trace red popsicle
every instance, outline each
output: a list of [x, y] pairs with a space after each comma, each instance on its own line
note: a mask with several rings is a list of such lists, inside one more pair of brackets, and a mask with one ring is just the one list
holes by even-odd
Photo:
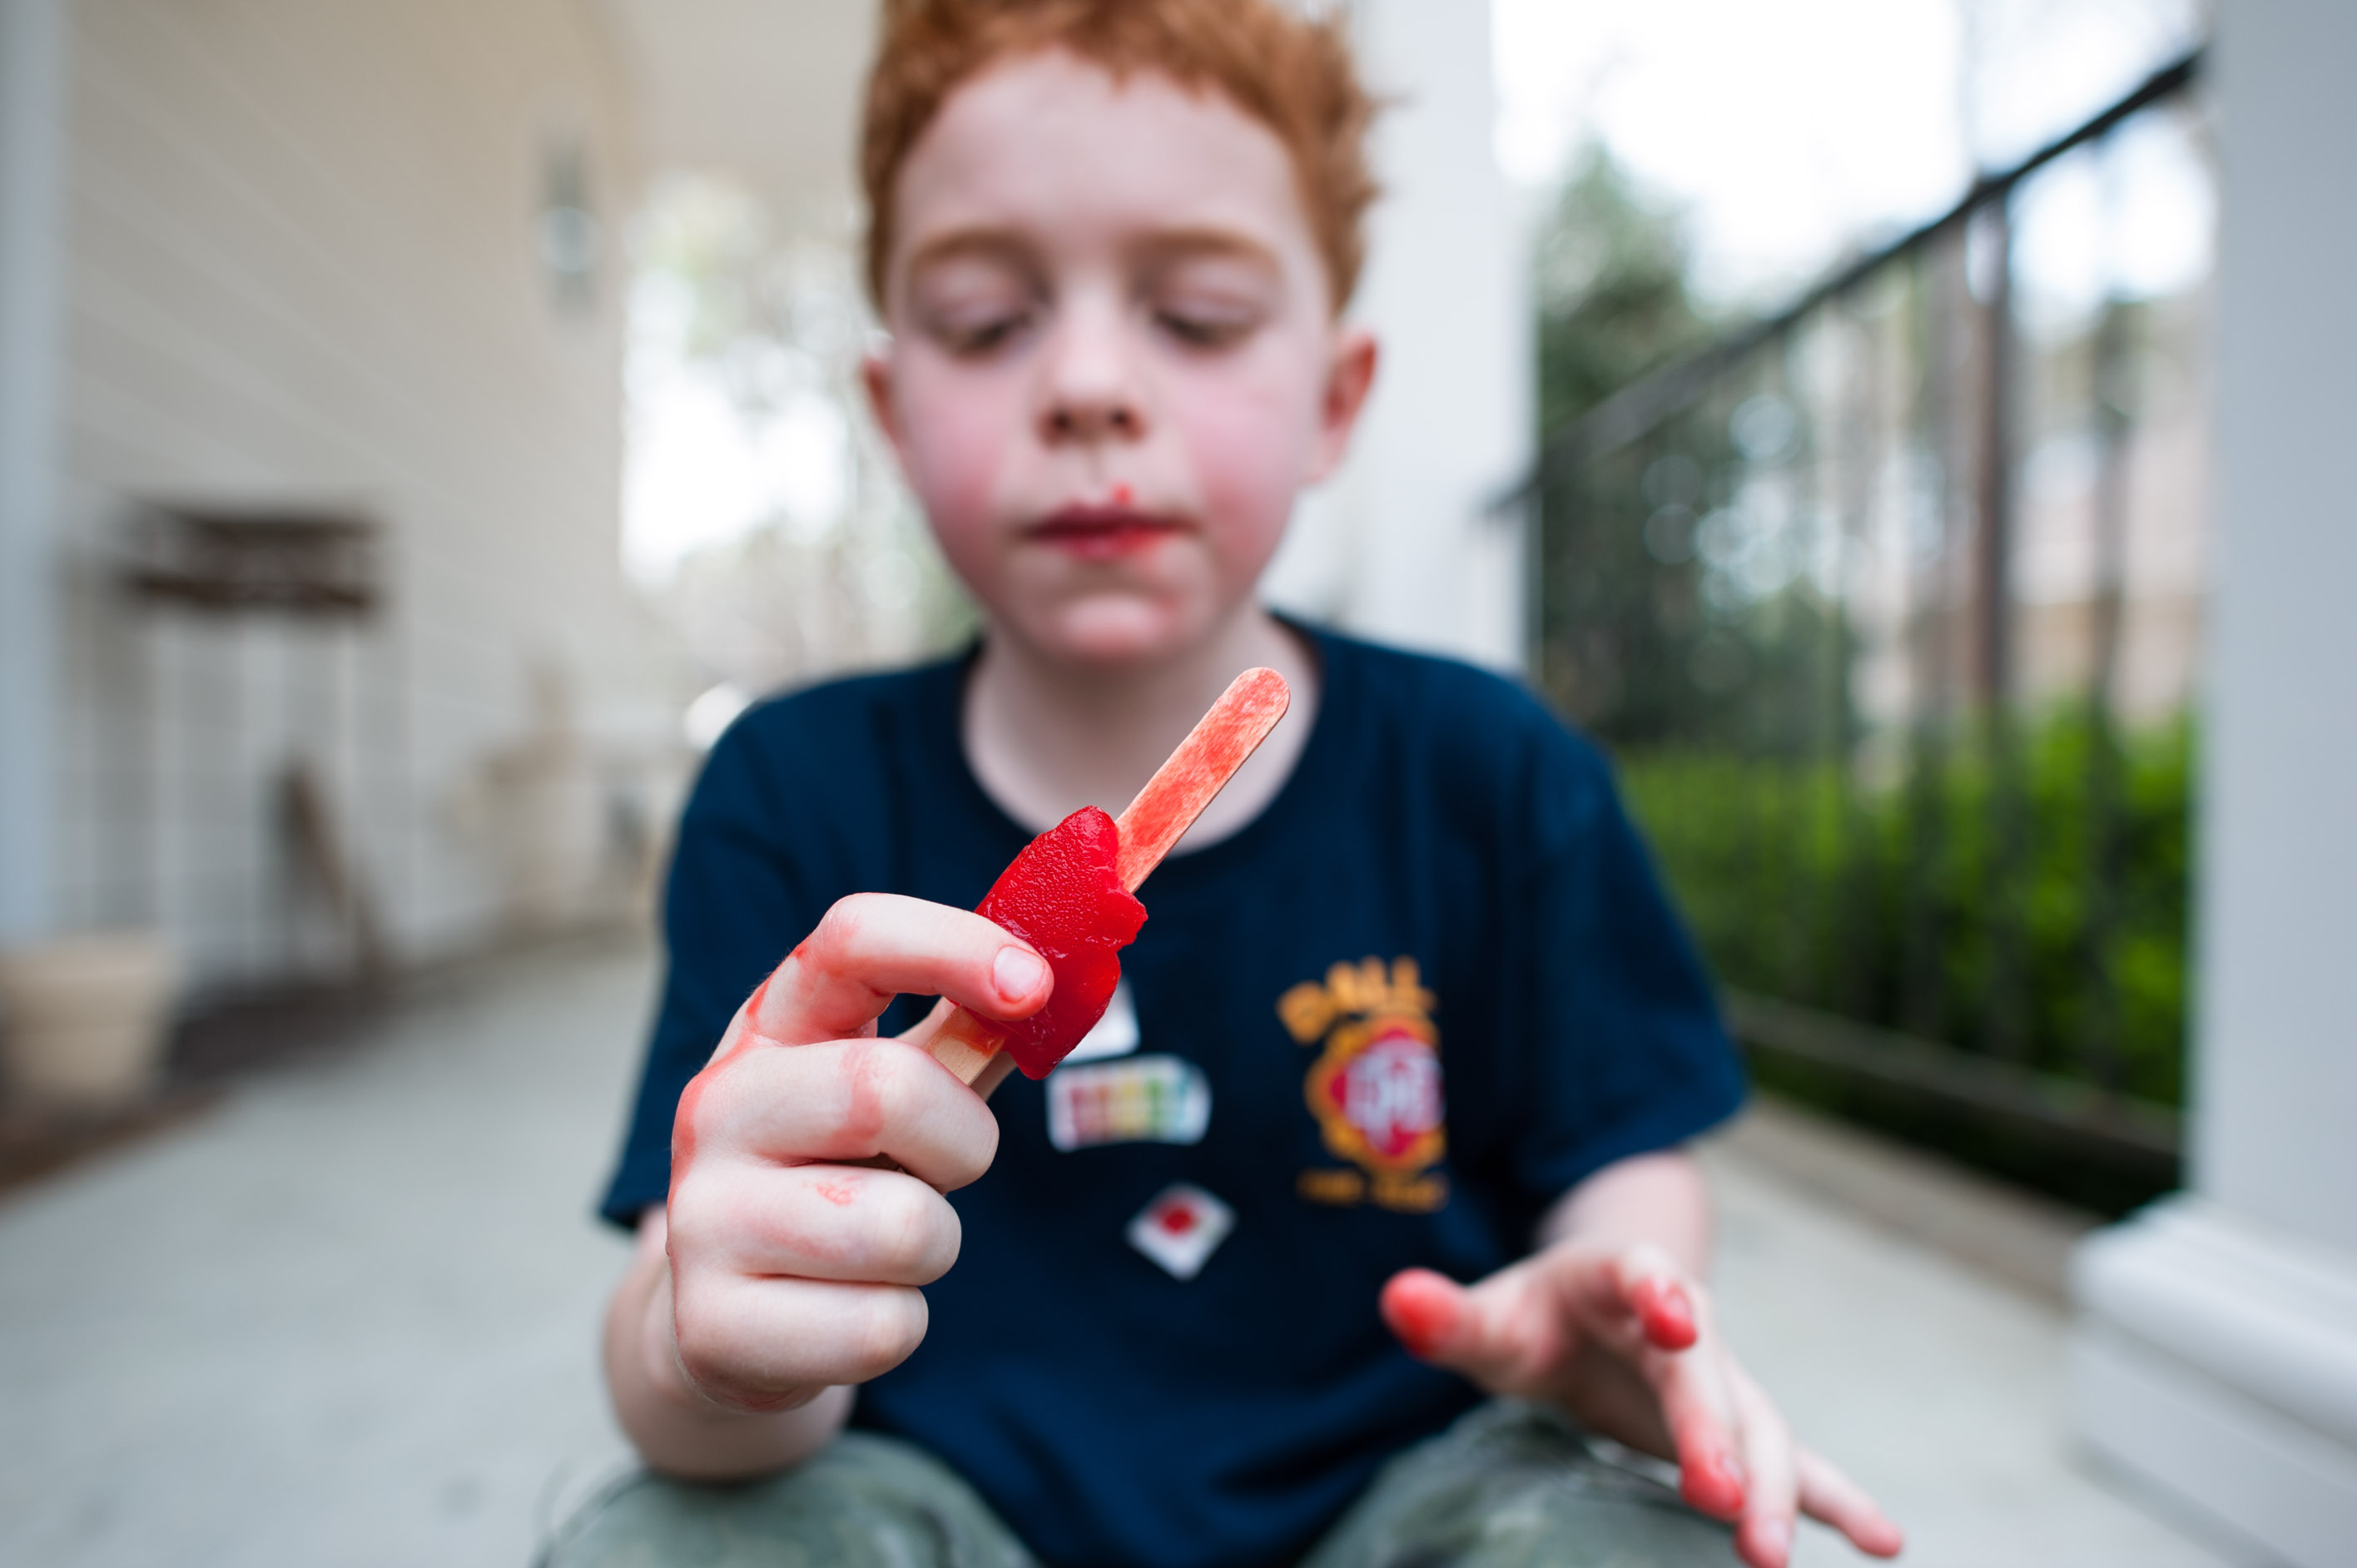
[[1056, 978], [1050, 999], [1038, 1014], [1015, 1023], [996, 1026], [1005, 1032], [1004, 1048], [1027, 1077], [1043, 1079], [1102, 1016], [1119, 976], [1118, 950], [1133, 940], [1146, 913], [1116, 877], [1119, 832], [1114, 821], [1097, 807], [1084, 807], [1028, 845], [1000, 875], [976, 911], [1029, 943], [1048, 960]]
[[1134, 939], [1146, 912], [1131, 896], [1282, 717], [1290, 692], [1277, 672], [1262, 667], [1240, 674], [1114, 822], [1096, 808], [1083, 808], [1026, 847], [986, 895], [978, 911], [1029, 942], [1049, 961], [1056, 982], [1049, 1002], [1034, 1017], [1010, 1025], [988, 1020], [944, 1002], [910, 1035], [966, 1082], [986, 1095], [1013, 1064], [1035, 1079], [1046, 1076], [1101, 1017], [1119, 974], [1118, 950]]

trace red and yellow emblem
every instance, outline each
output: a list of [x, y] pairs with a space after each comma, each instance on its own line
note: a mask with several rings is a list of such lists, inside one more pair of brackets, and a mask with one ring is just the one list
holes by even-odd
[[1370, 1200], [1398, 1211], [1430, 1212], [1447, 1202], [1446, 1177], [1426, 1172], [1445, 1154], [1444, 1103], [1437, 1035], [1431, 1019], [1436, 998], [1422, 987], [1415, 961], [1403, 957], [1386, 967], [1377, 959], [1332, 965], [1324, 983], [1304, 982], [1279, 999], [1277, 1013], [1298, 1043], [1322, 1047], [1305, 1078], [1305, 1098], [1329, 1153], [1355, 1167], [1304, 1171], [1297, 1187], [1304, 1198], [1346, 1206]]

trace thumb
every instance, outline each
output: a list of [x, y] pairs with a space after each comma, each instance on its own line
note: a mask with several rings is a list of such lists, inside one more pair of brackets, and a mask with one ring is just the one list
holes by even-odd
[[1387, 1326], [1411, 1353], [1428, 1362], [1456, 1370], [1496, 1391], [1512, 1382], [1534, 1359], [1535, 1316], [1528, 1310], [1528, 1281], [1512, 1268], [1469, 1289], [1432, 1271], [1417, 1268], [1404, 1271], [1388, 1280], [1378, 1301]]

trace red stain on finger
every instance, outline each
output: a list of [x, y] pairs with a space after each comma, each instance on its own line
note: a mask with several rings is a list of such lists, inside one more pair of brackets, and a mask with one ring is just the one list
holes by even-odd
[[1455, 1327], [1458, 1314], [1457, 1285], [1429, 1270], [1410, 1269], [1394, 1275], [1383, 1288], [1378, 1304], [1384, 1322], [1412, 1355], [1431, 1360]]
[[1699, 1338], [1691, 1296], [1678, 1284], [1650, 1276], [1640, 1281], [1630, 1290], [1631, 1305], [1640, 1319], [1648, 1340], [1662, 1349], [1681, 1350], [1691, 1348]]
[[1699, 1511], [1724, 1520], [1738, 1517], [1743, 1508], [1746, 1489], [1743, 1477], [1730, 1456], [1720, 1451], [1706, 1449], [1692, 1455], [1682, 1454], [1680, 1491], [1686, 1501]]
[[745, 1031], [721, 1059], [733, 1055], [749, 1041], [760, 1036], [760, 1016], [767, 992], [775, 977], [774, 970], [770, 976], [766, 976], [748, 999], [743, 1009]]
[[696, 1146], [695, 1123], [696, 1107], [709, 1086], [715, 1071], [716, 1063], [698, 1074], [683, 1089], [675, 1111], [671, 1150], [670, 1180], [667, 1188], [667, 1207], [682, 1176], [694, 1159]]
[[848, 1207], [856, 1201], [856, 1191], [851, 1186], [826, 1182], [815, 1183], [813, 1189], [817, 1196], [839, 1207]]

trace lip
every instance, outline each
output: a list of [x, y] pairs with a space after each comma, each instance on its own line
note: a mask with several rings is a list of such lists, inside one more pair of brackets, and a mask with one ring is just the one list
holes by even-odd
[[1060, 510], [1028, 529], [1025, 537], [1084, 561], [1107, 561], [1135, 553], [1185, 530], [1183, 524], [1173, 519], [1126, 507], [1073, 505]]

